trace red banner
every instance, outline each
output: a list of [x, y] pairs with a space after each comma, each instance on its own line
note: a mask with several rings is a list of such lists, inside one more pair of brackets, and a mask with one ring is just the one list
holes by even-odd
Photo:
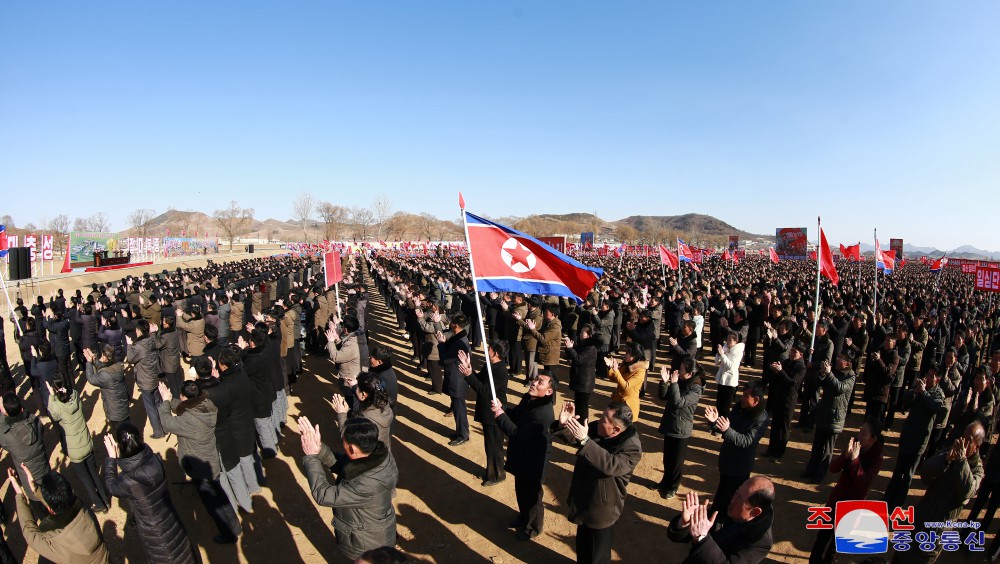
[[566, 247], [566, 237], [537, 237], [538, 240], [545, 244], [562, 253], [566, 252], [565, 245]]
[[975, 290], [979, 291], [1000, 292], [1000, 267], [996, 267], [978, 266], [975, 272]]
[[333, 251], [324, 254], [324, 272], [326, 288], [329, 288], [343, 279], [341, 264], [341, 260], [339, 252]]

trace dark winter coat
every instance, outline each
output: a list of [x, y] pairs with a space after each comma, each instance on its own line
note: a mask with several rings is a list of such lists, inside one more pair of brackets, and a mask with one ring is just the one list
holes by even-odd
[[160, 370], [159, 355], [154, 338], [147, 336], [134, 340], [127, 350], [126, 361], [134, 367], [136, 382], [140, 390], [151, 391], [157, 389]]
[[398, 469], [392, 455], [381, 442], [368, 457], [349, 461], [339, 467], [340, 473], [335, 484], [330, 483], [326, 470], [336, 465], [336, 459], [328, 446], [324, 443], [319, 454], [304, 456], [302, 460], [303, 470], [313, 497], [318, 504], [333, 508], [333, 521], [338, 547], [349, 559], [356, 559], [366, 551], [385, 546], [396, 546], [396, 517], [392, 502], [392, 496], [398, 480]]
[[596, 380], [597, 364], [599, 358], [598, 351], [604, 346], [599, 336], [577, 341], [573, 347], [566, 349], [566, 355], [571, 364], [570, 368], [569, 389], [575, 392], [588, 394], [593, 392]]
[[745, 409], [739, 402], [731, 412], [730, 421], [730, 427], [722, 434], [723, 442], [719, 457], [719, 471], [724, 474], [738, 476], [749, 475], [752, 471], [756, 457], [756, 453], [759, 442], [766, 432], [769, 422], [768, 415], [764, 409], [762, 403], [752, 409]]
[[[485, 425], [498, 425], [493, 415], [491, 407], [492, 398], [486, 365], [480, 371], [464, 378], [476, 395], [476, 399], [474, 411], [474, 420]], [[491, 365], [496, 395], [496, 399], [500, 400], [503, 405], [507, 400], [506, 394], [507, 392], [508, 374], [506, 363], [502, 361]]]
[[27, 485], [28, 481], [20, 464], [24, 464], [30, 472], [36, 483], [50, 472], [49, 463], [44, 444], [43, 431], [40, 420], [35, 415], [23, 412], [19, 415], [14, 417], [0, 415], [0, 447], [9, 453], [12, 465], [17, 472], [22, 484]]
[[273, 379], [270, 373], [271, 364], [266, 357], [265, 347], [255, 348], [247, 347], [243, 352], [243, 367], [252, 386], [252, 409], [254, 418], [261, 419], [270, 417], [272, 412], [272, 405], [276, 397], [276, 391], [273, 384]]
[[196, 562], [192, 548], [178, 514], [171, 499], [162, 462], [147, 445], [142, 451], [128, 458], [118, 459], [108, 457], [104, 464], [104, 479], [108, 492], [112, 495], [128, 501], [132, 516], [135, 520], [135, 530], [149, 562], [162, 563], [192, 563]]
[[175, 374], [180, 368], [180, 354], [179, 334], [172, 328], [168, 330], [161, 330], [155, 333], [152, 338], [155, 339], [156, 347], [158, 351], [161, 373], [168, 374]]
[[228, 470], [234, 468], [242, 457], [251, 456], [255, 450], [256, 432], [253, 420], [252, 403], [252, 386], [241, 366], [236, 366], [221, 374], [217, 385], [208, 388], [209, 398], [218, 409], [216, 428], [216, 439], [223, 466]]
[[174, 397], [170, 402], [161, 402], [158, 409], [163, 428], [167, 432], [177, 436], [178, 444], [178, 457], [185, 474], [194, 479], [214, 480], [220, 473], [221, 469], [215, 435], [215, 431], [218, 409], [208, 398], [207, 392], [202, 391], [199, 397], [182, 400]]
[[842, 372], [835, 370], [820, 377], [820, 386], [822, 390], [822, 396], [816, 407], [816, 428], [834, 433], [842, 433], [848, 409], [848, 405], [855, 382], [855, 373], [849, 368]]
[[124, 367], [121, 361], [106, 365], [97, 361], [86, 364], [86, 379], [92, 385], [101, 388], [101, 397], [106, 419], [117, 422], [128, 420], [130, 414], [129, 403], [130, 397], [129, 388], [124, 375]]
[[534, 398], [525, 394], [518, 405], [507, 413], [503, 413], [496, 419], [501, 429], [508, 438], [507, 460], [504, 469], [520, 479], [542, 482], [551, 447], [551, 436], [549, 430], [554, 418], [553, 408], [554, 394], [539, 398]]
[[464, 351], [470, 354], [470, 349], [467, 332], [463, 330], [447, 339], [444, 343], [440, 343], [438, 347], [441, 365], [444, 369], [444, 390], [451, 398], [465, 398], [468, 388], [464, 378], [458, 370], [458, 351]]
[[693, 376], [688, 379], [669, 384], [660, 381], [658, 393], [659, 399], [667, 401], [664, 410], [658, 430], [663, 435], [673, 438], [688, 438], [692, 435], [695, 411], [703, 391], [700, 376]]
[[[768, 508], [755, 519], [744, 523], [734, 523], [721, 511], [712, 531], [702, 542], [693, 545], [683, 564], [756, 564], [763, 561], [769, 553], [773, 544], [772, 525], [774, 517], [773, 508]], [[675, 542], [690, 543], [692, 539], [688, 528], [681, 528], [680, 523], [682, 515], [678, 514], [668, 525], [668, 538]]]
[[769, 372], [769, 382], [768, 409], [773, 413], [790, 414], [794, 412], [797, 401], [799, 388], [804, 379], [806, 371], [805, 362], [800, 358], [797, 362], [787, 358], [781, 361], [782, 369], [777, 372]]
[[937, 416], [948, 409], [945, 403], [944, 393], [939, 385], [919, 393], [915, 390], [908, 392], [904, 398], [904, 404], [909, 404], [909, 411], [900, 434], [899, 443], [899, 453], [914, 454], [920, 454], [925, 451]]
[[[597, 432], [597, 422], [591, 422], [588, 428], [589, 440], [581, 447], [577, 448], [574, 468], [568, 498], [568, 518], [571, 522], [595, 529], [603, 529], [614, 525], [622, 513], [627, 496], [627, 488], [634, 470], [642, 456], [641, 442], [635, 427], [631, 425], [615, 437], [602, 439]], [[556, 421], [553, 431], [557, 437], [571, 445], [579, 444], [565, 428], [559, 429]]]

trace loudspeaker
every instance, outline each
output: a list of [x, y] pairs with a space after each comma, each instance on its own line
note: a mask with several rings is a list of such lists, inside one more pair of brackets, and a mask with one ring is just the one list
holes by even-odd
[[9, 280], [19, 280], [31, 278], [30, 250], [26, 247], [13, 247], [9, 249], [8, 259], [9, 261]]
[[254, 252], [254, 244], [249, 244], [248, 247], [248, 253], [253, 254]]

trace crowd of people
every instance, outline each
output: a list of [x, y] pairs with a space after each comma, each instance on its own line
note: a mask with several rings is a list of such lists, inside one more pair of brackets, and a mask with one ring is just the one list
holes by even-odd
[[[317, 256], [288, 256], [250, 259], [138, 277], [18, 304], [10, 319], [30, 392], [22, 395], [5, 354], [0, 369], [0, 445], [10, 462], [9, 478], [24, 539], [37, 554], [56, 562], [106, 562], [110, 556], [92, 514], [106, 512], [116, 497], [127, 512], [150, 562], [193, 562], [200, 558], [171, 499], [162, 456], [144, 438], [176, 437], [178, 460], [217, 529], [216, 544], [238, 542], [242, 517], [266, 483], [266, 461], [278, 455], [290, 422], [298, 430], [303, 454], [300, 470], [317, 505], [332, 508], [335, 538], [343, 556], [358, 562], [406, 562], [397, 549], [395, 491], [401, 470], [392, 454], [400, 383], [393, 369], [393, 352], [371, 324], [369, 287], [376, 289], [397, 323], [383, 330], [398, 334], [427, 383], [421, 393], [446, 395], [454, 432], [441, 439], [454, 449], [470, 441], [469, 409], [483, 433], [482, 488], [496, 487], [512, 474], [517, 508], [509, 527], [527, 544], [545, 530], [543, 492], [555, 440], [576, 453], [566, 505], [579, 562], [611, 562], [615, 525], [624, 512], [643, 449], [637, 422], [655, 401], [664, 408], [657, 430], [662, 436], [662, 474], [648, 477], [663, 500], [680, 496], [681, 508], [663, 535], [687, 546], [687, 562], [760, 562], [771, 552], [776, 503], [792, 497], [756, 469], [761, 457], [781, 463], [794, 427], [813, 436], [808, 464], [788, 479], [823, 485], [837, 478], [826, 503], [865, 499], [886, 460], [896, 460], [883, 496], [891, 511], [914, 505], [917, 531], [938, 533], [978, 493], [970, 515], [987, 530], [999, 503], [1000, 463], [986, 456], [995, 434], [995, 377], [1000, 368], [995, 308], [986, 295], [973, 292], [968, 275], [911, 264], [890, 275], [876, 274], [872, 263], [843, 263], [839, 287], [822, 280], [817, 316], [815, 262], [783, 261], [776, 265], [754, 256], [739, 262], [714, 259], [665, 279], [659, 263], [648, 257], [577, 257], [605, 271], [585, 300], [511, 293], [475, 293], [466, 256], [371, 250], [345, 258], [342, 292], [326, 287]], [[336, 383], [329, 411], [288, 420], [288, 405], [309, 354], [324, 359], [323, 369]], [[697, 427], [718, 440], [717, 488], [703, 500], [686, 481], [688, 446]], [[80, 394], [87, 385], [99, 389], [105, 421], [104, 452], [96, 449]], [[56, 431], [75, 485], [50, 465], [43, 420]], [[821, 530], [815, 537], [810, 561], [829, 562], [836, 558], [832, 530]], [[941, 549], [896, 551], [899, 562], [934, 561]], [[336, 420], [340, 441], [323, 440], [318, 419]], [[909, 495], [914, 475], [929, 485], [919, 500]], [[132, 421], [133, 405], [142, 405], [149, 427]], [[524, 396], [509, 398], [511, 381], [526, 384]], [[886, 447], [885, 434], [897, 427], [897, 448]], [[609, 397], [596, 390], [602, 378], [614, 389]], [[0, 560], [19, 561], [3, 543]], [[844, 443], [839, 436], [850, 427], [859, 431]]]

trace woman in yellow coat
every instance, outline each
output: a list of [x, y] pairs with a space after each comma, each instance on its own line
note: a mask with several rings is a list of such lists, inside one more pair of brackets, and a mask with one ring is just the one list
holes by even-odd
[[624, 361], [619, 368], [619, 360], [609, 357], [605, 359], [609, 367], [608, 378], [618, 385], [611, 398], [611, 402], [625, 402], [633, 412], [633, 421], [637, 421], [640, 410], [640, 404], [639, 393], [644, 382], [648, 363], [645, 359], [641, 345], [637, 343], [630, 343], [626, 350]]

